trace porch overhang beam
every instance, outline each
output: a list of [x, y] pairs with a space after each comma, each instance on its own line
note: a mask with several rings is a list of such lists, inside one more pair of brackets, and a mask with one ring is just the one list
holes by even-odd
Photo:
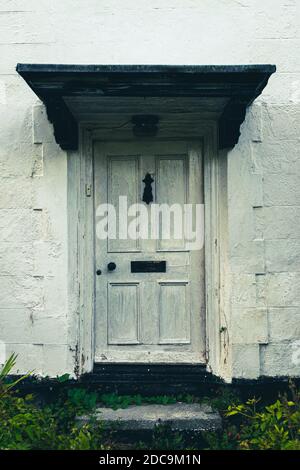
[[270, 76], [276, 71], [275, 65], [188, 65], [184, 66], [156, 65], [73, 65], [51, 64], [35, 64], [21, 63], [16, 66], [17, 71], [46, 106], [49, 121], [53, 124], [56, 142], [65, 150], [78, 150], [78, 121], [74, 116], [68, 106], [66, 98], [73, 97], [116, 97], [147, 97], [206, 98], [208, 103], [219, 98], [224, 98], [224, 105], [218, 117], [219, 139], [219, 148], [231, 148], [237, 143], [240, 133], [240, 125], [244, 120], [247, 107], [259, 96], [266, 85]]

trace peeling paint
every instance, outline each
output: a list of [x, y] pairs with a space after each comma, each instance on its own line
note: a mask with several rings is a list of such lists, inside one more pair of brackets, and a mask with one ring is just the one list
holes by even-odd
[[14, 71], [17, 61], [60, 63], [83, 63], [214, 64], [276, 63], [278, 71], [271, 79], [259, 100], [248, 110], [238, 145], [222, 158], [227, 159], [224, 208], [224, 241], [215, 240], [216, 247], [223, 252], [221, 309], [220, 368], [228, 379], [232, 377], [256, 378], [260, 375], [300, 375], [299, 366], [292, 359], [299, 336], [300, 288], [300, 233], [299, 228], [300, 186], [300, 103], [299, 92], [300, 74], [299, 35], [300, 2], [293, 0], [266, 1], [252, 0], [213, 0], [206, 2], [191, 0], [140, 1], [126, 0], [103, 1], [87, 0], [75, 11], [71, 0], [52, 0], [50, 8], [45, 9], [44, 1], [28, 0], [25, 10], [18, 0], [10, 2], [9, 10], [0, 11], [4, 24], [0, 34], [3, 60], [0, 65], [0, 192], [0, 305], [1, 339], [6, 343], [8, 352], [18, 352], [18, 370], [20, 374], [34, 368], [37, 374], [54, 376], [67, 372], [78, 377], [83, 365], [89, 362], [89, 357], [81, 354], [78, 344], [78, 292], [68, 288], [71, 277], [77, 280], [77, 273], [69, 271], [68, 211], [71, 203], [68, 198], [68, 157], [55, 143], [52, 126], [48, 120], [44, 106]]

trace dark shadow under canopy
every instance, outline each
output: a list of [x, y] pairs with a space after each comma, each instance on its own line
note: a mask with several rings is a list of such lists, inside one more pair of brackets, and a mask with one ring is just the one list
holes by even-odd
[[78, 121], [68, 106], [68, 98], [79, 97], [83, 100], [88, 97], [152, 97], [205, 98], [205, 103], [212, 104], [217, 100], [223, 104], [217, 117], [219, 132], [219, 148], [231, 148], [237, 143], [240, 133], [240, 126], [245, 117], [246, 109], [262, 91], [266, 85], [270, 76], [276, 69], [275, 65], [182, 65], [178, 66], [168, 65], [73, 65], [51, 64], [17, 64], [16, 69], [34, 92], [45, 103], [49, 120], [53, 123], [56, 142], [65, 150], [78, 150]]

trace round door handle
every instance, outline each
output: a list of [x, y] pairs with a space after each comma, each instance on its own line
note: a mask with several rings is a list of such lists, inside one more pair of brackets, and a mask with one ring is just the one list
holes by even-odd
[[96, 273], [98, 276], [102, 274], [102, 272], [99, 268], [96, 272]]
[[107, 269], [110, 271], [114, 271], [116, 268], [116, 264], [113, 262], [111, 262], [107, 264]]

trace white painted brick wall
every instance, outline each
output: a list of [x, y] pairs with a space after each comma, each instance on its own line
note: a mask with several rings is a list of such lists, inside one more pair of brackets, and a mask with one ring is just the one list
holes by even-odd
[[52, 375], [74, 371], [74, 344], [67, 291], [67, 156], [54, 142], [52, 128], [38, 99], [15, 71], [16, 62], [57, 63], [214, 64], [276, 63], [278, 70], [261, 96], [248, 111], [239, 143], [228, 155], [228, 263], [226, 270], [231, 296], [229, 300], [230, 329], [229, 333], [232, 376], [254, 378], [260, 375], [300, 375], [300, 367], [295, 350], [299, 336], [300, 294], [300, 70], [300, 2], [295, 0], [98, 0], [0, 0], [0, 234], [0, 340], [7, 342], [7, 350], [19, 353], [18, 372], [34, 369], [38, 373]]

